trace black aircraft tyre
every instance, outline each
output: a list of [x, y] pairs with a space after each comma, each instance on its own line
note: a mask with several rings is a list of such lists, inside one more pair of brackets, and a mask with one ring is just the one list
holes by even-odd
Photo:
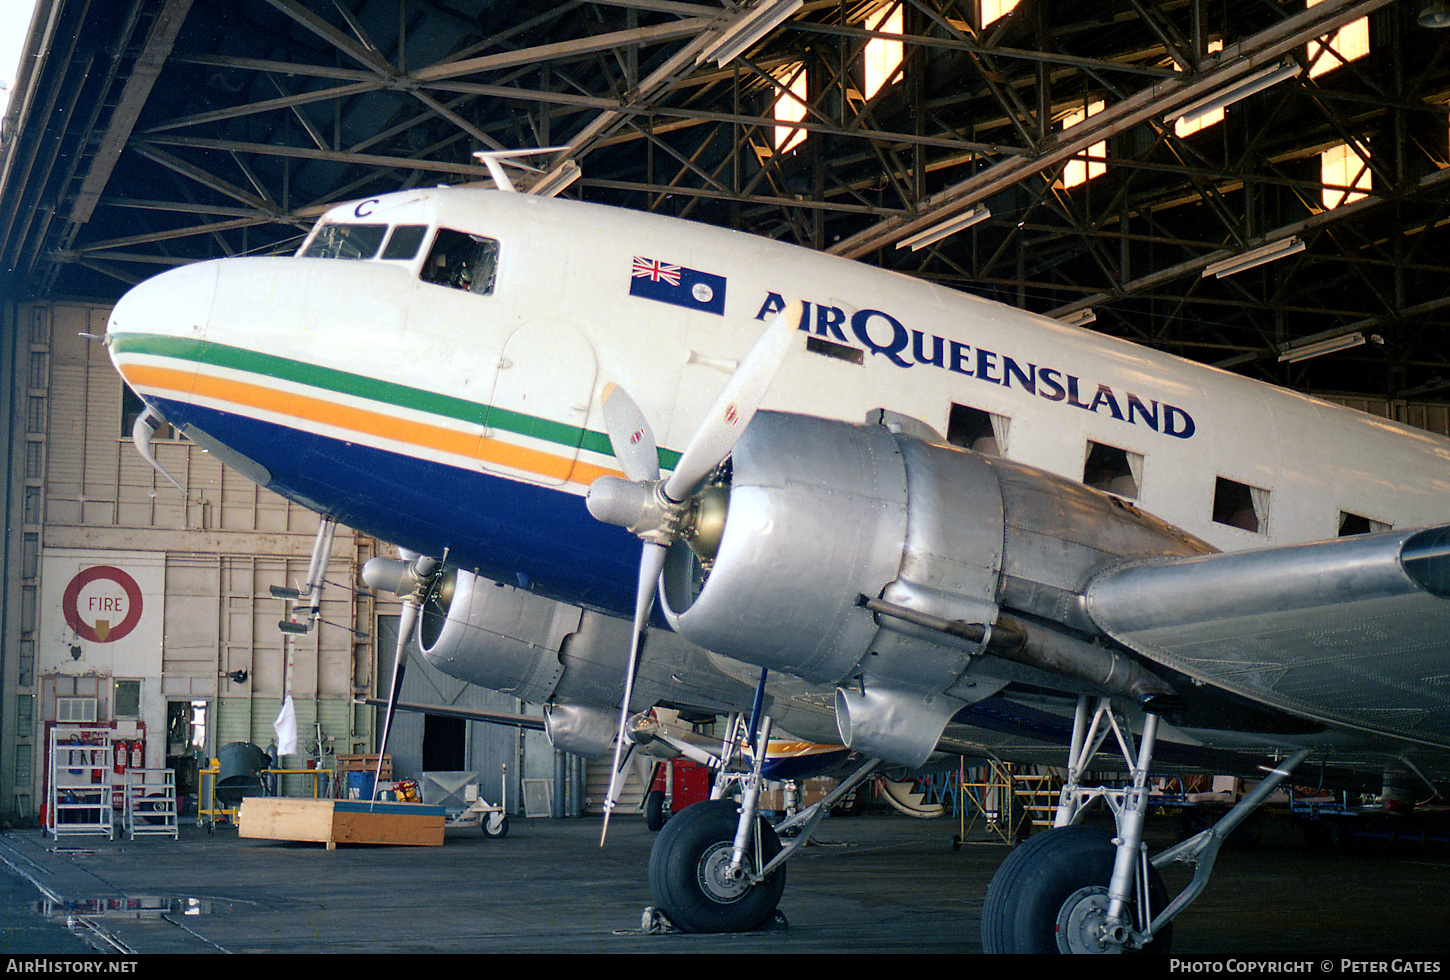
[[[1101, 827], [1070, 826], [1046, 831], [1014, 849], [997, 871], [986, 893], [982, 916], [982, 940], [985, 953], [1116, 952], [1116, 947], [1098, 948], [1082, 938], [1096, 918], [1106, 909], [1106, 893], [1114, 861], [1113, 832]], [[1156, 869], [1149, 868], [1149, 886], [1155, 914], [1166, 906], [1166, 890]], [[1171, 922], [1141, 952], [1165, 954], [1170, 951]]]
[[645, 822], [648, 829], [652, 831], [659, 831], [672, 814], [665, 809], [665, 793], [660, 790], [651, 790], [646, 796], [644, 803]]
[[[738, 819], [738, 802], [724, 799], [692, 804], [671, 817], [658, 836], [651, 852], [648, 878], [657, 905], [677, 928], [690, 933], [748, 932], [762, 926], [774, 913], [785, 885], [785, 867], [780, 867], [766, 880], [755, 886], [725, 877]], [[758, 817], [756, 827], [762, 858], [767, 863], [782, 849], [775, 831], [765, 820]], [[746, 856], [746, 870], [753, 870], [756, 850], [753, 839]]]

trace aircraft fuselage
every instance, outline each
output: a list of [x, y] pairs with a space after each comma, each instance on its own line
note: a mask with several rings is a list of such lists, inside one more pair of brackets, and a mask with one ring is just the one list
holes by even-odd
[[[1335, 537], [1345, 513], [1388, 526], [1428, 524], [1450, 518], [1450, 447], [1436, 437], [1120, 341], [891, 273], [746, 235], [626, 211], [484, 190], [439, 190], [391, 194], [331, 210], [302, 251], [319, 257], [228, 259], [186, 267], [145, 282], [117, 305], [107, 336], [117, 366], [130, 384], [172, 422], [223, 444], [269, 488], [398, 545], [584, 605], [628, 610], [637, 546], [628, 534], [590, 519], [581, 496], [595, 477], [618, 471], [600, 417], [599, 394], [607, 382], [625, 386], [654, 424], [665, 471], [736, 364], [774, 313], [800, 298], [808, 347], [789, 356], [765, 407], [857, 422], [879, 407], [949, 430], [954, 404], [995, 419], [997, 449], [1013, 459], [1082, 480], [1091, 442], [1133, 455], [1134, 504], [1226, 550]], [[1220, 477], [1260, 494], [1256, 532], [1213, 520]], [[448, 282], [442, 228], [457, 252], [484, 246], [489, 284]]]

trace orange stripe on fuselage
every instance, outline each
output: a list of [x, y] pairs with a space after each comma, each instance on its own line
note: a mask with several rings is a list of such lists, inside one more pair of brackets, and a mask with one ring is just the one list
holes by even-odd
[[275, 412], [298, 420], [327, 425], [541, 475], [547, 478], [586, 485], [603, 475], [623, 475], [617, 471], [435, 425], [409, 420], [291, 392], [281, 392], [259, 385], [133, 362], [119, 367], [127, 382], [138, 387], [187, 392], [237, 405]]

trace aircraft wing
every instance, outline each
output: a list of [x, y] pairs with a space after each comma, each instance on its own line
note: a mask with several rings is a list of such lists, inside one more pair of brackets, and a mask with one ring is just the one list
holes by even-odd
[[1342, 538], [1324, 543], [1185, 558], [1133, 560], [1111, 566], [1093, 579], [1085, 593], [1085, 609], [1105, 633], [1144, 657], [1192, 679], [1222, 688], [1258, 703], [1335, 727], [1443, 749], [1450, 746], [1450, 526]]
[[[531, 730], [541, 731], [545, 729], [545, 721], [542, 717], [524, 715], [479, 708], [471, 708], [441, 705], [428, 705], [409, 702], [397, 702], [394, 706], [395, 710], [437, 715]], [[387, 699], [365, 698], [359, 702], [371, 706], [385, 708], [389, 705]]]

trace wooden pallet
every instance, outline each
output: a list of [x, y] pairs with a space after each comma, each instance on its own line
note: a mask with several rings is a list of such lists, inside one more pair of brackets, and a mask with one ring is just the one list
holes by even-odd
[[[375, 754], [340, 754], [335, 757], [335, 768], [337, 772], [342, 773], [355, 771], [373, 773], [377, 771], [379, 755]], [[382, 770], [378, 777], [382, 780], [387, 781], [392, 780], [392, 761], [390, 752], [382, 755]]]
[[243, 799], [237, 818], [239, 837], [248, 838], [323, 842], [330, 851], [339, 843], [438, 846], [443, 844], [445, 815], [444, 807], [405, 803], [259, 797]]

